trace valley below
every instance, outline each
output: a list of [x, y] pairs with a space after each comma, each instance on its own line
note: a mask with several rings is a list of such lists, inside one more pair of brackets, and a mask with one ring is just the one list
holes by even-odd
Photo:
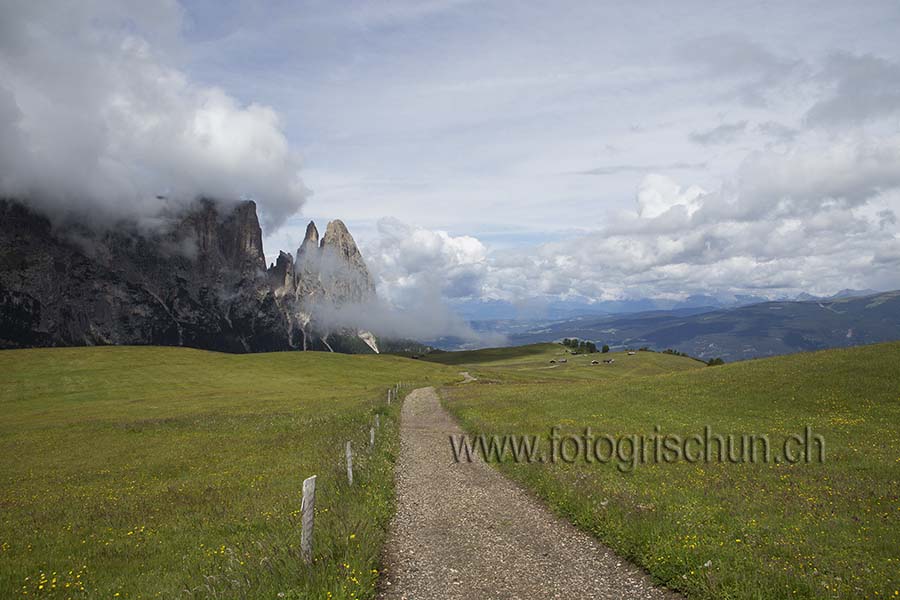
[[645, 347], [659, 351], [671, 349], [705, 360], [721, 358], [728, 362], [830, 348], [854, 346], [900, 339], [900, 290], [823, 299], [769, 301], [725, 308], [697, 307], [662, 310], [646, 310], [604, 315], [584, 315], [558, 320], [514, 320], [477, 321], [472, 325], [480, 331], [506, 336], [511, 345], [558, 341], [568, 336], [610, 345], [613, 349], [635, 349]]

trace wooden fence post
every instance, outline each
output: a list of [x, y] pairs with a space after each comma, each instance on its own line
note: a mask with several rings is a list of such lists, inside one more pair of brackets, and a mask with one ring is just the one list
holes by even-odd
[[352, 451], [351, 442], [347, 440], [345, 450], [346, 460], [347, 474], [349, 486], [353, 484], [353, 474]]
[[304, 480], [302, 490], [301, 517], [301, 554], [304, 562], [308, 564], [312, 562], [312, 550], [314, 523], [314, 516], [316, 477], [315, 475]]

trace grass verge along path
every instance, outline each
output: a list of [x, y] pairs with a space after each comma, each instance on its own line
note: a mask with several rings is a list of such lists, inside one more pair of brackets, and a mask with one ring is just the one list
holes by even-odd
[[[363, 598], [373, 595], [385, 529], [394, 510], [393, 468], [398, 446], [398, 403], [386, 406], [386, 389], [398, 381], [423, 384], [455, 381], [459, 370], [387, 356], [353, 356], [308, 352], [232, 355], [178, 348], [107, 347], [0, 351], [0, 597], [144, 598], [205, 597]], [[313, 566], [303, 567], [299, 556], [301, 482], [312, 474], [318, 475]], [[356, 448], [354, 486], [347, 486], [342, 444], [348, 439]], [[377, 413], [381, 424], [374, 451], [368, 452], [368, 431]]]
[[[772, 599], [795, 598], [879, 598], [900, 596], [900, 372], [900, 343], [888, 344], [803, 354], [655, 375], [633, 375], [601, 379], [596, 367], [567, 365], [574, 376], [565, 379], [563, 368], [553, 369], [555, 380], [548, 380], [542, 359], [524, 367], [521, 355], [509, 360], [510, 374], [497, 365], [497, 355], [487, 364], [463, 363], [480, 381], [448, 390], [446, 405], [469, 433], [534, 435], [548, 438], [551, 426], [560, 425], [562, 433], [581, 433], [588, 425], [597, 434], [652, 434], [657, 424], [662, 432], [686, 436], [701, 432], [706, 424], [719, 433], [760, 433], [779, 439], [809, 426], [826, 440], [825, 464], [724, 464], [718, 463], [641, 465], [624, 474], [613, 463], [501, 464], [500, 470], [538, 495], [555, 510], [650, 571], [659, 580], [696, 598]], [[676, 359], [646, 352], [631, 356], [615, 355], [616, 361]], [[647, 370], [634, 363], [635, 374]]]

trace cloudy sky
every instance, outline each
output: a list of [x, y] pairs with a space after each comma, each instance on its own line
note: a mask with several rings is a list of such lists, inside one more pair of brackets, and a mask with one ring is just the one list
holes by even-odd
[[427, 288], [449, 299], [593, 301], [642, 297], [682, 298], [688, 295], [831, 293], [843, 288], [900, 289], [900, 44], [900, 4], [885, 2], [474, 2], [459, 0], [247, 3], [212, 1], [173, 3], [83, 2], [74, 6], [0, 1], [0, 184], [4, 193], [39, 195], [52, 205], [98, 202], [107, 210], [153, 214], [155, 192], [173, 196], [192, 193], [255, 198], [264, 214], [267, 253], [297, 248], [308, 220], [343, 219], [358, 239], [386, 297], [400, 304]]

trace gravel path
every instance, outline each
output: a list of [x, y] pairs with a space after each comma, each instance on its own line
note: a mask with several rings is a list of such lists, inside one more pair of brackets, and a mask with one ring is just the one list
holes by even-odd
[[448, 435], [462, 431], [440, 405], [434, 388], [421, 388], [409, 394], [402, 409], [401, 450], [397, 472], [398, 508], [385, 550], [385, 567], [379, 597], [400, 599], [509, 598], [677, 599], [681, 596], [653, 585], [646, 574], [555, 515], [495, 470], [479, 461], [471, 464], [453, 462]]

